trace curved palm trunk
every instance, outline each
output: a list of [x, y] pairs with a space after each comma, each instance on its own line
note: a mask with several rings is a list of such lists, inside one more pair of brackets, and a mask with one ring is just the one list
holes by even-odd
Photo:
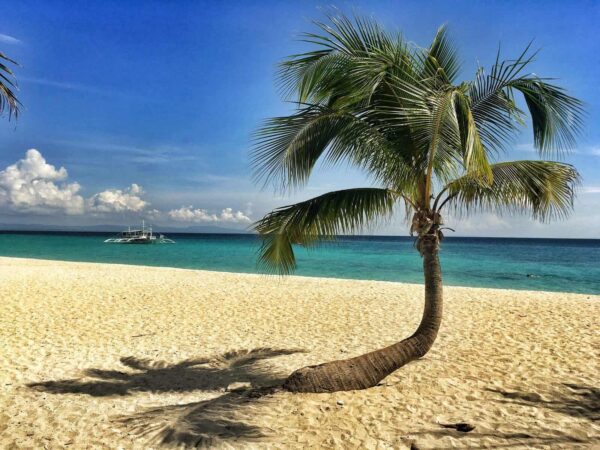
[[284, 388], [293, 392], [330, 392], [363, 389], [377, 385], [381, 380], [402, 366], [425, 355], [432, 346], [436, 338], [442, 319], [442, 280], [441, 269], [438, 254], [439, 250], [437, 234], [433, 233], [422, 237], [420, 247], [423, 257], [423, 264], [425, 284], [425, 305], [421, 323], [413, 335], [404, 340], [382, 349], [349, 359], [334, 361], [319, 365], [304, 367], [292, 373], [284, 383]]

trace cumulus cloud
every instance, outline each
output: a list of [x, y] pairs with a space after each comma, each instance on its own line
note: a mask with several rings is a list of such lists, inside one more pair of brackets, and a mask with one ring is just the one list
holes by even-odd
[[218, 222], [241, 223], [246, 223], [252, 221], [249, 217], [241, 211], [235, 211], [231, 208], [226, 208], [222, 210], [220, 214], [210, 213], [204, 209], [195, 209], [191, 206], [187, 206], [172, 210], [168, 212], [168, 216], [175, 221], [188, 222]]
[[64, 167], [57, 168], [47, 162], [41, 153], [35, 149], [30, 149], [26, 153], [24, 158], [0, 171], [0, 207], [5, 207], [16, 212], [41, 214], [64, 213], [71, 215], [79, 215], [88, 212], [96, 213], [133, 212], [140, 212], [149, 204], [140, 197], [145, 192], [139, 185], [133, 184], [125, 190], [115, 189], [109, 189], [94, 195], [87, 199], [79, 194], [81, 187], [78, 182], [67, 182], [68, 172]]
[[149, 203], [142, 197], [145, 193], [141, 186], [134, 183], [125, 189], [109, 188], [85, 198], [80, 194], [81, 186], [76, 182], [68, 182], [68, 171], [63, 167], [56, 167], [48, 163], [38, 150], [30, 149], [26, 153], [24, 158], [0, 171], [0, 208], [24, 214], [61, 214], [76, 215], [91, 214], [97, 216], [124, 213], [136, 213], [148, 219], [161, 221], [167, 219], [180, 222], [201, 223], [250, 223], [251, 204], [247, 205], [246, 211], [236, 211], [231, 208], [225, 208], [218, 212], [212, 212], [190, 206], [173, 209], [167, 212], [149, 208]]
[[226, 208], [222, 210], [222, 211], [219, 217], [219, 221], [230, 222], [240, 223], [245, 222], [250, 222], [251, 220], [247, 215], [240, 211], [235, 212], [230, 208]]
[[83, 197], [78, 194], [80, 186], [77, 182], [69, 183], [65, 181], [69, 175], [64, 167], [57, 168], [52, 165], [48, 164], [40, 152], [34, 149], [30, 149], [26, 153], [25, 157], [14, 164], [10, 165], [0, 172], [0, 205], [5, 206], [17, 211], [25, 211], [39, 213], [48, 213], [58, 211], [62, 211], [68, 214], [80, 214], [84, 213], [85, 203]]
[[109, 213], [112, 212], [124, 212], [128, 211], [137, 212], [141, 211], [149, 204], [140, 197], [144, 192], [142, 188], [137, 184], [133, 184], [125, 190], [115, 189], [109, 189], [96, 194], [88, 199], [88, 207], [93, 212]]

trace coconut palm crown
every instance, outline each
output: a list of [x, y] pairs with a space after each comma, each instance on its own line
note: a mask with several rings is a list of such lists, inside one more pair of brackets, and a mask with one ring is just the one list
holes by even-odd
[[330, 15], [326, 23], [314, 22], [320, 31], [303, 35], [303, 40], [315, 46], [311, 51], [289, 57], [281, 63], [279, 77], [282, 92], [297, 105], [293, 114], [268, 120], [257, 133], [253, 157], [256, 178], [286, 191], [305, 185], [319, 159], [331, 165], [349, 163], [363, 170], [377, 186], [335, 191], [272, 211], [254, 225], [263, 239], [259, 260], [266, 268], [286, 275], [295, 269], [294, 244], [310, 245], [337, 235], [356, 233], [382, 218], [391, 218], [397, 204], [403, 205], [423, 261], [425, 284], [425, 309], [420, 326], [412, 336], [389, 347], [346, 360], [304, 368], [293, 373], [284, 384], [289, 390], [318, 392], [368, 388], [404, 364], [426, 354], [437, 336], [442, 314], [442, 283], [438, 253], [443, 234], [443, 212], [449, 209], [462, 214], [485, 210], [499, 212], [527, 212], [541, 221], [566, 216], [572, 208], [578, 173], [569, 163], [541, 160], [500, 161], [529, 116], [535, 148], [541, 157], [556, 157], [573, 147], [582, 123], [582, 103], [548, 79], [526, 72], [535, 55], [528, 46], [516, 59], [503, 61], [498, 54], [490, 70], [478, 69], [473, 81], [457, 81], [461, 69], [456, 50], [442, 26], [427, 49], [408, 43], [400, 34], [389, 33], [373, 20]]
[[2, 115], [7, 109], [9, 118], [13, 117], [17, 118], [21, 104], [17, 98], [15, 92], [18, 88], [12, 71], [7, 64], [18, 64], [13, 60], [11, 59], [1, 52], [0, 53], [0, 115]]

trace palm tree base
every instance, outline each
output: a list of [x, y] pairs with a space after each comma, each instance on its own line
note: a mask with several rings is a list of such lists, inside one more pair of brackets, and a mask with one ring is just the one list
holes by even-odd
[[338, 360], [314, 366], [304, 367], [293, 372], [285, 381], [283, 385], [284, 389], [291, 392], [318, 393], [345, 391], [366, 389], [375, 386], [379, 381], [370, 380], [351, 372], [354, 366], [349, 360]]
[[304, 367], [293, 372], [284, 382], [283, 388], [291, 392], [319, 393], [367, 389], [375, 386], [387, 376], [406, 364], [423, 356], [429, 349], [435, 338], [421, 333], [416, 333], [409, 338], [385, 348], [381, 349], [349, 359], [333, 361], [318, 365]]

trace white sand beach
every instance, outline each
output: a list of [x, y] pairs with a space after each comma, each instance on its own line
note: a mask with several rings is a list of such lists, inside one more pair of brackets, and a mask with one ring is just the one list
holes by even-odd
[[[592, 448], [600, 443], [599, 401], [600, 296], [541, 292], [445, 287], [445, 320], [435, 346], [426, 357], [401, 369], [372, 390], [329, 394], [293, 394], [279, 391], [270, 393], [255, 389], [276, 384], [293, 370], [305, 365], [356, 355], [394, 342], [412, 333], [420, 318], [423, 299], [422, 286], [398, 283], [291, 277], [284, 279], [264, 276], [161, 268], [0, 258], [0, 447], [47, 449], [202, 447], [229, 448], [352, 448], [361, 449]], [[441, 425], [466, 421], [476, 428], [466, 434]], [[234, 390], [234, 383], [251, 383], [253, 389]]]

